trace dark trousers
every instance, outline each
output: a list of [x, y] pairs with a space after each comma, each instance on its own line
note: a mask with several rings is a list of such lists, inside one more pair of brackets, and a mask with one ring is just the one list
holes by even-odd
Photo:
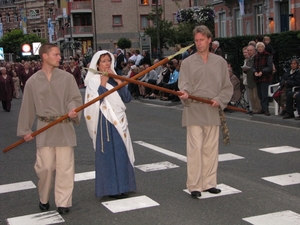
[[296, 102], [296, 106], [299, 116], [300, 114], [300, 94], [298, 94], [295, 96], [295, 100], [293, 97], [296, 92], [290, 91], [288, 93], [287, 91], [286, 107], [286, 112], [290, 115], [294, 115], [294, 101]]
[[131, 94], [135, 97], [137, 97], [141, 94], [139, 94], [139, 89], [137, 84], [129, 83], [128, 85], [128, 89]]
[[[164, 86], [162, 87], [172, 90], [179, 91], [178, 84], [178, 82], [173, 82], [175, 83], [168, 84], [164, 84]], [[168, 93], [164, 93], [166, 97], [170, 95]]]
[[4, 110], [8, 112], [11, 110], [11, 101], [2, 101], [2, 105], [3, 109]]
[[[153, 92], [153, 89], [148, 87], [145, 87], [145, 92], [148, 96], [149, 95]], [[147, 83], [154, 85], [156, 85], [157, 81], [158, 80], [153, 79], [149, 79]]]
[[268, 88], [271, 83], [269, 82], [265, 82], [263, 83], [256, 83], [257, 87], [258, 96], [260, 100], [262, 108], [262, 111], [267, 112], [269, 112], [269, 108], [268, 110], [269, 105]]

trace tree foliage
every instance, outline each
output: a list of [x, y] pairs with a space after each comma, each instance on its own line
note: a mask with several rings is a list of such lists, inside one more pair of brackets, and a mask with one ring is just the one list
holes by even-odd
[[[152, 8], [152, 12], [148, 15], [148, 19], [152, 22], [154, 26], [149, 26], [149, 27], [145, 29], [145, 34], [146, 34], [151, 37], [151, 43], [152, 47], [158, 48], [159, 47], [168, 49], [170, 45], [171, 46], [175, 44], [174, 39], [175, 34], [174, 32], [173, 23], [163, 19], [164, 20], [159, 19], [158, 21], [159, 25], [159, 35], [160, 45], [162, 46], [158, 46], [157, 31], [157, 27], [156, 10]], [[163, 10], [160, 6], [158, 9], [158, 18], [161, 18], [162, 12], [163, 14]]]
[[122, 49], [131, 48], [132, 43], [131, 40], [130, 40], [127, 38], [120, 38], [117, 43], [117, 46]]
[[44, 43], [48, 42], [44, 39], [34, 34], [30, 34], [24, 35], [21, 29], [16, 29], [9, 32], [5, 33], [1, 39], [0, 40], [0, 46], [3, 47], [5, 53], [13, 53], [17, 55], [21, 56], [22, 51], [21, 49], [22, 45], [26, 43], [32, 45], [33, 42], [39, 42]]

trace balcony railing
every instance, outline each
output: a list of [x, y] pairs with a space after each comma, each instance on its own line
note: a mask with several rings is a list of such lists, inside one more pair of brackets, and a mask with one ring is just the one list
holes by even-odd
[[91, 26], [75, 26], [73, 27], [69, 27], [65, 29], [65, 33], [63, 34], [71, 36], [71, 30], [72, 32], [72, 36], [82, 35], [80, 36], [88, 35], [92, 35], [93, 33], [93, 27]]
[[69, 9], [71, 13], [73, 9], [74, 10], [79, 11], [77, 10], [88, 11], [86, 10], [90, 11], [92, 10], [92, 6], [91, 1], [78, 1], [74, 2], [69, 2]]
[[62, 19], [63, 15], [63, 9], [61, 8], [56, 8], [53, 15], [53, 20], [57, 20], [60, 16]]
[[64, 40], [64, 31], [62, 30], [57, 31], [53, 36], [52, 39], [54, 41], [58, 41], [59, 39]]

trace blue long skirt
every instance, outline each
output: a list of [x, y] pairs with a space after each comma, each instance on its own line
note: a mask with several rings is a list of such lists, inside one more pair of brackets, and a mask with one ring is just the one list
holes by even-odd
[[[95, 193], [96, 197], [100, 197], [110, 195], [115, 195], [132, 191], [136, 191], [136, 184], [135, 180], [134, 169], [129, 159], [125, 145], [123, 141], [115, 127], [108, 121], [105, 118], [100, 111], [96, 144], [95, 163], [96, 172], [95, 185]], [[100, 127], [101, 124], [100, 121], [102, 115], [102, 134]], [[101, 136], [103, 141], [103, 151], [102, 153]], [[107, 135], [107, 131], [109, 136], [109, 141]], [[106, 125], [108, 126], [106, 129]]]

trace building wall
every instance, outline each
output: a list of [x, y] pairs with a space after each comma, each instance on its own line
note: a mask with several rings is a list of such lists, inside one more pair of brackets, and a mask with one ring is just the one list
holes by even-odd
[[[97, 46], [101, 46], [104, 50], [105, 49], [113, 50], [116, 46], [117, 41], [122, 37], [131, 39], [132, 44], [132, 48], [140, 48], [140, 37], [144, 35], [144, 31], [145, 30], [141, 29], [141, 25], [140, 21], [141, 15], [145, 16], [151, 13], [152, 9], [155, 9], [155, 5], [151, 4], [153, 0], [149, 0], [149, 5], [142, 5], [140, 0], [109, 0], [105, 2], [94, 0], [95, 12], [95, 16], [96, 36], [95, 40]], [[160, 5], [164, 10], [163, 14], [163, 18], [169, 21], [173, 21], [174, 15], [178, 11], [177, 1], [181, 8], [185, 8], [189, 7], [189, 1], [182, 1], [160, 0]], [[122, 26], [113, 26], [113, 15], [122, 15]], [[112, 9], [114, 10], [107, 10]]]
[[[242, 35], [254, 35], [258, 34], [257, 27], [256, 7], [261, 6], [262, 10], [263, 30], [262, 34], [279, 33], [283, 31], [281, 22], [282, 23], [281, 19], [282, 15], [280, 6], [286, 2], [288, 8], [286, 14], [293, 14], [293, 17], [289, 17], [288, 21], [288, 26], [286, 30], [299, 30], [300, 28], [299, 19], [300, 21], [300, 0], [260, 0], [254, 1], [248, 0], [244, 0], [245, 4], [244, 3], [245, 14], [241, 16], [242, 20]], [[226, 37], [236, 36], [237, 34], [236, 30], [237, 26], [235, 10], [240, 10], [240, 7], [237, 1], [228, 0], [222, 1], [214, 0], [216, 1], [210, 1], [214, 8], [216, 14], [215, 23], [215, 36], [220, 38], [220, 14], [226, 12]]]

